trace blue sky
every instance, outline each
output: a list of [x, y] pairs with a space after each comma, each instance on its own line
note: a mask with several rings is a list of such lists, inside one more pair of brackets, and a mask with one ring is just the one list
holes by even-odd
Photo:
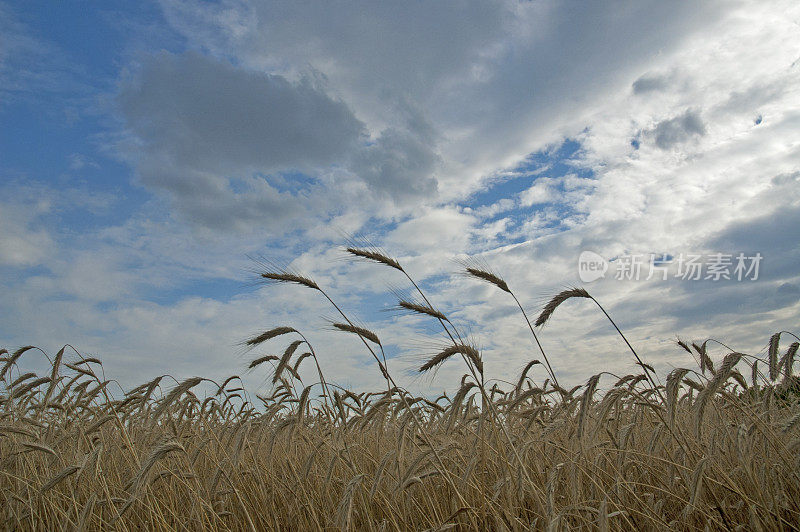
[[[675, 338], [718, 338], [743, 351], [758, 352], [776, 330], [796, 330], [800, 309], [800, 41], [796, 38], [800, 9], [792, 2], [743, 2], [568, 4], [558, 2], [346, 3], [324, 6], [299, 2], [168, 0], [94, 3], [0, 2], [0, 347], [35, 344], [53, 352], [66, 342], [104, 359], [109, 373], [132, 385], [158, 374], [223, 376], [243, 371], [249, 356], [236, 343], [266, 328], [287, 323], [310, 334], [338, 382], [364, 388], [380, 385], [380, 375], [354, 339], [329, 330], [330, 307], [296, 287], [253, 285], [250, 257], [262, 257], [313, 276], [360, 321], [380, 333], [402, 381], [421, 390], [439, 390], [455, 385], [463, 368], [446, 364], [435, 379], [419, 379], [409, 372], [419, 357], [435, 352], [444, 338], [422, 318], [384, 311], [395, 303], [387, 288], [406, 289], [402, 279], [376, 266], [344, 259], [345, 235], [362, 235], [400, 259], [436, 303], [483, 349], [488, 373], [509, 380], [534, 356], [524, 323], [504, 294], [456, 274], [457, 260], [474, 255], [500, 273], [534, 315], [547, 298], [566, 286], [579, 285], [578, 256], [589, 249], [611, 263], [608, 275], [585, 286], [608, 307], [648, 360], [662, 370], [692, 363], [674, 344]], [[577, 382], [603, 369], [631, 371], [631, 362], [605, 322], [585, 305], [569, 303], [540, 334], [562, 380]], [[689, 281], [674, 277], [678, 256], [763, 255], [758, 279]], [[615, 279], [620, 258], [653, 254], [672, 256], [670, 279]]]

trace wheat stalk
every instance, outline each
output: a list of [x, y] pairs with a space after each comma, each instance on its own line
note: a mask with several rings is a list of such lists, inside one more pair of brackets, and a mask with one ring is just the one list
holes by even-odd
[[421, 366], [418, 371], [423, 373], [437, 367], [454, 355], [459, 354], [465, 355], [473, 364], [477, 369], [479, 373], [483, 374], [483, 365], [478, 350], [471, 346], [462, 344], [457, 344], [446, 348], [439, 353], [432, 357]]
[[360, 336], [375, 343], [376, 344], [381, 345], [380, 339], [378, 337], [375, 333], [365, 328], [349, 324], [343, 323], [333, 323], [332, 326], [337, 329], [345, 332], [349, 332]]
[[243, 342], [249, 346], [255, 346], [275, 337], [293, 332], [297, 332], [294, 328], [283, 326], [279, 326], [264, 332]]
[[416, 303], [404, 300], [400, 300], [398, 303], [399, 307], [413, 312], [430, 316], [443, 321], [448, 321], [445, 315], [429, 306]]
[[585, 289], [579, 288], [574, 288], [560, 292], [547, 303], [538, 317], [535, 323], [537, 327], [543, 326], [551, 317], [552, 315], [559, 306], [571, 298], [592, 298]]
[[397, 260], [392, 258], [376, 249], [368, 249], [352, 247], [347, 247], [346, 251], [354, 256], [377, 262], [398, 270], [403, 272], [403, 269]]

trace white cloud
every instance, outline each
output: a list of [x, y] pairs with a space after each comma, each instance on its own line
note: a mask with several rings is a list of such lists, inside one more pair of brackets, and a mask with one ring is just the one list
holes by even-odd
[[356, 2], [334, 6], [310, 6], [301, 2], [284, 5], [262, 2], [230, 1], [215, 5], [169, 0], [162, 2], [169, 21], [196, 46], [220, 55], [234, 55], [247, 66], [299, 77], [310, 70], [324, 75], [333, 94], [339, 94], [375, 137], [396, 120], [398, 97], [411, 102], [440, 138], [435, 149], [443, 161], [435, 176], [443, 199], [454, 199], [476, 188], [483, 178], [499, 168], [511, 166], [543, 143], [557, 141], [562, 134], [585, 128], [585, 112], [597, 101], [631, 84], [630, 75], [658, 55], [668, 53], [693, 33], [724, 16], [722, 5], [714, 3], [681, 7], [656, 2], [574, 8], [560, 3], [474, 2], [454, 4], [390, 6]]
[[[340, 336], [319, 329], [318, 315], [332, 313], [310, 292], [283, 287], [235, 298], [176, 296], [173, 303], [153, 304], [147, 291], [182, 279], [238, 278], [243, 268], [242, 253], [262, 251], [267, 230], [279, 235], [268, 250], [319, 280], [350, 309], [363, 305], [362, 318], [409, 352], [423, 352], [412, 338], [420, 325], [425, 343], [434, 334], [419, 317], [373, 318], [384, 283], [399, 283], [396, 273], [370, 264], [347, 264], [327, 249], [328, 241], [339, 239], [329, 220], [349, 232], [368, 231], [425, 284], [433, 300], [485, 346], [488, 374], [507, 379], [536, 354], [526, 327], [507, 295], [477, 281], [432, 277], [452, 270], [451, 256], [481, 251], [533, 313], [551, 295], [577, 279], [576, 259], [587, 248], [609, 257], [624, 253], [761, 251], [765, 256], [763, 281], [749, 285], [599, 281], [590, 287], [646, 358], [663, 369], [690, 361], [670, 343], [675, 335], [720, 337], [742, 351], [757, 351], [773, 331], [796, 326], [798, 315], [797, 220], [800, 209], [800, 72], [795, 3], [601, 4], [578, 9], [564, 3], [476, 3], [393, 6], [374, 4], [312, 9], [303, 4], [230, 1], [214, 4], [166, 1], [166, 17], [202, 53], [155, 56], [123, 83], [120, 103], [136, 145], [128, 153], [145, 185], [168, 192], [183, 217], [215, 231], [197, 232], [154, 200], [136, 219], [87, 237], [58, 271], [28, 279], [31, 304], [14, 295], [21, 317], [41, 314], [40, 324], [20, 323], [15, 341], [49, 342], [54, 333], [113, 356], [133, 375], [147, 352], [154, 372], [235, 372], [243, 365], [228, 359], [236, 341], [262, 326], [299, 323], [310, 328], [339, 381], [380, 386], [379, 373], [363, 371], [370, 358]], [[540, 337], [567, 383], [601, 370], [631, 371], [633, 361], [604, 317], [587, 301], [573, 301], [560, 308]], [[456, 206], [488, 183], [495, 183], [532, 152], [544, 150], [568, 136], [581, 143], [571, 170], [560, 178], [545, 170], [524, 192], [472, 210]], [[292, 168], [308, 172], [314, 182], [300, 185], [269, 174]], [[461, 373], [452, 365], [435, 380], [449, 386]], [[14, 221], [13, 235], [36, 234], [36, 225]], [[46, 305], [54, 293], [68, 293], [74, 302]], [[67, 328], [62, 319], [66, 313], [76, 316]], [[92, 264], [90, 253], [107, 257]]]
[[454, 208], [439, 208], [426, 210], [416, 213], [414, 217], [401, 223], [393, 230], [386, 235], [386, 245], [403, 253], [423, 252], [435, 250], [439, 252], [452, 253], [462, 250], [468, 246], [470, 239], [470, 231], [475, 222], [473, 217]]
[[0, 265], [19, 267], [27, 267], [36, 266], [47, 261], [52, 254], [54, 249], [53, 241], [49, 233], [44, 229], [36, 226], [36, 216], [48, 210], [47, 202], [34, 206], [37, 211], [33, 212], [4, 200], [0, 205]]
[[520, 195], [520, 201], [523, 206], [529, 207], [535, 204], [542, 204], [554, 201], [556, 197], [552, 190], [552, 187], [550, 183], [551, 179], [543, 178], [535, 181], [534, 185], [523, 191]]

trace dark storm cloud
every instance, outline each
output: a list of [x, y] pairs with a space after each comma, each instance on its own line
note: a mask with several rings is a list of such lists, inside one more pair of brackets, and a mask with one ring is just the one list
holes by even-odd
[[147, 149], [169, 154], [176, 164], [212, 171], [228, 171], [251, 167], [265, 172], [284, 168], [331, 164], [337, 161], [356, 144], [363, 126], [343, 103], [333, 100], [309, 81], [293, 83], [281, 76], [245, 71], [230, 64], [192, 53], [179, 56], [163, 53], [148, 60], [136, 79], [124, 87], [118, 99], [129, 127], [145, 142]]
[[642, 94], [664, 90], [668, 84], [668, 77], [661, 75], [643, 75], [636, 80], [632, 85], [632, 87], [634, 94]]
[[355, 173], [376, 191], [400, 201], [425, 195], [430, 196], [437, 192], [437, 183], [432, 174], [439, 159], [424, 138], [407, 131], [391, 128], [384, 131], [374, 144], [360, 151], [353, 160], [352, 169]]
[[[193, 53], [178, 55], [163, 53], [146, 59], [142, 68], [123, 82], [117, 102], [132, 140], [132, 157], [142, 185], [167, 192], [177, 209], [195, 224], [214, 229], [229, 229], [262, 220], [270, 224], [300, 217], [325, 200], [325, 186], [313, 178], [335, 166], [352, 174], [351, 178], [363, 181], [375, 193], [403, 203], [411, 198], [436, 196], [437, 183], [433, 175], [439, 161], [429, 124], [419, 112], [406, 110], [402, 126], [386, 128], [370, 143], [364, 126], [343, 102], [331, 98], [317, 82], [306, 80], [293, 82], [282, 76], [246, 70], [219, 60]], [[295, 171], [307, 173], [311, 178], [309, 186], [319, 192], [316, 203], [303, 196], [279, 191], [271, 186], [265, 175]]]
[[703, 136], [706, 132], [706, 127], [698, 112], [694, 110], [687, 109], [683, 114], [660, 122], [653, 128], [646, 132], [647, 135], [653, 137], [657, 147], [663, 150], [667, 150], [696, 136]]

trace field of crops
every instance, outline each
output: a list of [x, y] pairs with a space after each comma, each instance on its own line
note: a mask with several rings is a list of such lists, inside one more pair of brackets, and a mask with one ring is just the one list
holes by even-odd
[[[437, 321], [451, 344], [419, 367], [425, 373], [454, 357], [463, 361], [464, 377], [441, 397], [417, 397], [398, 386], [385, 364], [379, 333], [358, 326], [343, 312], [333, 327], [357, 336], [384, 376], [386, 387], [371, 393], [344, 389], [327, 380], [314, 347], [294, 328], [278, 326], [244, 342], [249, 347], [268, 345], [281, 355], [253, 358], [249, 368], [267, 373], [273, 385], [270, 395], [250, 395], [236, 376], [219, 383], [197, 377], [178, 382], [164, 375], [122, 394], [114, 392], [98, 358], [85, 358], [69, 345], [50, 357], [50, 372], [38, 374], [25, 370], [27, 359], [48, 355], [32, 346], [0, 353], [0, 518], [5, 529], [228, 530], [565, 530], [570, 529], [787, 530], [800, 528], [800, 386], [793, 370], [798, 344], [793, 333], [773, 334], [764, 357], [730, 351], [713, 362], [707, 351], [713, 342], [678, 343], [697, 360], [697, 366], [658, 375], [621, 336], [620, 343], [641, 371], [627, 376], [598, 373], [581, 386], [563, 389], [536, 335], [537, 327], [557, 317], [560, 304], [578, 297], [605, 309], [583, 288], [558, 293], [531, 322], [520, 304], [520, 322], [533, 335], [538, 351], [513, 384], [488, 387], [481, 354], [407, 276], [418, 297], [397, 302], [399, 307]], [[285, 269], [261, 270], [264, 281], [296, 284], [336, 303], [311, 279]], [[349, 248], [351, 255], [406, 274], [399, 262], [378, 250]], [[465, 273], [516, 298], [506, 282], [487, 269], [467, 264]], [[318, 382], [301, 382], [299, 365], [314, 364]], [[538, 383], [529, 374], [535, 366], [548, 376]]]

